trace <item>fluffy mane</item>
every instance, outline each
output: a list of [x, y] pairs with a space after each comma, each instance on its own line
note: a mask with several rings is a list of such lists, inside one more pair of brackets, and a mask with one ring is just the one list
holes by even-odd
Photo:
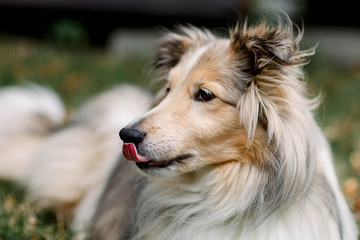
[[[342, 239], [347, 239], [348, 229], [341, 225], [342, 214], [335, 207], [339, 197], [334, 195], [338, 188], [327, 143], [315, 121], [312, 112], [318, 104], [318, 98], [309, 99], [304, 80], [303, 66], [308, 62], [308, 57], [314, 54], [315, 48], [300, 50], [299, 45], [303, 32], [299, 30], [298, 35], [294, 34], [294, 25], [289, 18], [281, 19], [277, 24], [271, 25], [264, 21], [257, 25], [251, 26], [239, 23], [230, 33], [229, 47], [224, 50], [224, 54], [230, 54], [235, 60], [235, 69], [227, 74], [243, 89], [236, 106], [239, 112], [240, 122], [247, 131], [248, 139], [246, 144], [249, 154], [245, 154], [249, 161], [233, 161], [206, 167], [200, 170], [166, 180], [149, 179], [149, 184], [141, 194], [134, 226], [135, 239], [149, 238], [156, 239], [184, 239], [184, 234], [189, 239], [269, 239], [265, 236], [276, 236], [280, 239], [286, 239], [276, 225], [282, 221], [287, 227], [287, 231], [293, 231], [294, 239], [309, 239], [306, 235], [314, 239], [335, 239], [336, 233], [325, 231], [320, 233], [316, 228], [327, 225], [340, 230]], [[165, 71], [175, 66], [180, 61], [181, 57], [193, 48], [219, 39], [210, 33], [193, 27], [187, 28], [182, 27], [180, 34], [170, 33], [162, 41], [154, 64], [155, 68]], [[328, 214], [333, 219], [325, 223], [321, 222]], [[328, 165], [325, 172], [320, 166]], [[313, 224], [301, 224], [311, 220]], [[313, 209], [318, 209], [314, 215]], [[318, 194], [323, 197], [314, 197]], [[343, 208], [347, 206], [337, 206]]]

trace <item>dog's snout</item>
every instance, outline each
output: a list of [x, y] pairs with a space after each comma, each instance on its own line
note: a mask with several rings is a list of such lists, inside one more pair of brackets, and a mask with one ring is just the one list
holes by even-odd
[[119, 134], [121, 139], [122, 140], [127, 143], [133, 143], [136, 145], [140, 143], [144, 140], [146, 133], [138, 130], [137, 129], [129, 128], [122, 128]]

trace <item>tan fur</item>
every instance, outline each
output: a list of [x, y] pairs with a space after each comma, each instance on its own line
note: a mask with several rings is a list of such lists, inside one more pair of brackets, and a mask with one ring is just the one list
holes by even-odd
[[[147, 116], [141, 122], [138, 127], [144, 131], [155, 141], [167, 136], [175, 138], [177, 142], [175, 146], [185, 152], [195, 149], [201, 154], [196, 161], [182, 161], [179, 165], [180, 172], [189, 172], [206, 165], [220, 163], [230, 161], [241, 161], [260, 166], [264, 158], [264, 154], [266, 146], [266, 133], [260, 126], [252, 144], [248, 147], [248, 138], [246, 129], [240, 124], [237, 110], [231, 103], [236, 105], [237, 97], [240, 93], [233, 85], [229, 76], [223, 73], [231, 70], [231, 67], [235, 68], [234, 63], [235, 59], [223, 54], [224, 45], [228, 43], [224, 40], [210, 45], [207, 51], [201, 56], [194, 66], [191, 67], [189, 72], [184, 72], [183, 70], [188, 62], [186, 58], [191, 56], [192, 50], [183, 57], [185, 59], [169, 71], [168, 77], [169, 85], [171, 89], [168, 95], [157, 111]], [[208, 103], [194, 103], [193, 99], [195, 94], [202, 88], [207, 88], [216, 95], [217, 99]], [[177, 151], [163, 158], [168, 159], [176, 156]]]

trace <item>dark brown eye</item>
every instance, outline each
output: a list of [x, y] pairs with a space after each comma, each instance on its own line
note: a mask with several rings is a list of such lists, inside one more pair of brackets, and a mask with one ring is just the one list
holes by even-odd
[[166, 93], [170, 92], [171, 88], [171, 85], [170, 85], [165, 89]]
[[209, 90], [205, 88], [203, 88], [199, 90], [196, 94], [194, 99], [197, 101], [203, 102], [207, 102], [210, 101], [215, 98], [215, 95]]

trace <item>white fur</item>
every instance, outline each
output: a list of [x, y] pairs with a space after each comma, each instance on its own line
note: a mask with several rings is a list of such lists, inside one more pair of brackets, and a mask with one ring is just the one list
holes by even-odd
[[182, 69], [182, 76], [185, 80], [198, 62], [202, 55], [208, 50], [209, 46], [204, 45], [199, 48], [195, 49], [192, 53], [187, 56], [189, 57], [184, 56], [185, 60], [182, 61], [183, 64]]
[[[1, 137], [5, 140], [0, 142], [1, 155], [0, 162], [1, 166], [0, 171], [2, 178], [24, 181], [32, 199], [42, 206], [48, 208], [56, 208], [70, 204], [76, 204], [73, 210], [74, 214], [71, 227], [77, 234], [77, 239], [84, 239], [86, 233], [107, 179], [114, 165], [121, 154], [121, 146], [119, 142], [118, 131], [134, 118], [147, 110], [151, 101], [150, 95], [135, 87], [125, 85], [101, 94], [79, 108], [66, 127], [51, 134], [44, 132], [44, 126], [37, 126], [42, 123], [36, 117], [40, 114], [52, 121], [49, 127], [53, 127], [62, 122], [63, 108], [55, 94], [50, 90], [38, 87], [22, 88], [14, 87], [0, 91], [0, 106], [5, 110], [1, 112], [5, 117], [0, 119], [3, 123], [4, 129], [0, 128]], [[41, 134], [34, 132], [37, 128], [42, 130]], [[14, 161], [16, 155], [20, 160]], [[11, 111], [7, 117], [6, 111]], [[13, 111], [10, 110], [12, 105]]]
[[0, 90], [0, 177], [15, 180], [23, 181], [27, 171], [32, 162], [30, 158], [37, 150], [41, 145], [46, 137], [47, 133], [53, 128], [59, 126], [63, 123], [65, 112], [63, 105], [55, 93], [49, 89], [42, 88], [35, 85], [30, 85], [26, 87], [5, 87]]
[[34, 130], [47, 131], [46, 126], [39, 126], [39, 121], [36, 121], [36, 117], [40, 118], [41, 117], [45, 118], [50, 122], [48, 126], [54, 126], [62, 124], [64, 116], [64, 108], [61, 101], [53, 91], [34, 85], [30, 85], [26, 87], [5, 87], [0, 90], [0, 127], [0, 134], [7, 133], [20, 132]]

